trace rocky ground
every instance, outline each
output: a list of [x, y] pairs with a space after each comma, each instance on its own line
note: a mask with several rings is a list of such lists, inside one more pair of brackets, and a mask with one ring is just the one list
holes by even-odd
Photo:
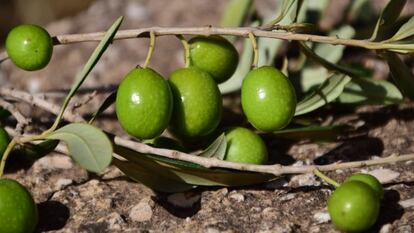
[[[267, 184], [238, 188], [198, 188], [190, 192], [173, 194], [157, 193], [140, 184], [130, 180], [114, 167], [110, 167], [101, 175], [91, 174], [75, 165], [68, 156], [53, 153], [31, 164], [20, 164], [15, 162], [9, 165], [6, 176], [18, 180], [31, 190], [39, 207], [40, 220], [38, 232], [261, 232], [335, 232], [327, 214], [326, 201], [332, 189], [310, 174], [281, 177]], [[317, 163], [324, 164], [336, 161], [350, 161], [376, 158], [393, 154], [414, 153], [414, 104], [406, 103], [398, 107], [394, 106], [387, 107], [373, 106], [314, 113], [326, 121], [348, 123], [358, 128], [356, 135], [346, 135], [336, 142], [322, 143], [266, 138], [272, 160], [285, 164]], [[52, 34], [65, 34], [105, 30], [119, 15], [125, 15], [124, 29], [148, 26], [174, 26], [218, 24], [223, 1], [183, 1], [177, 0], [165, 1], [101, 0], [94, 3], [86, 10], [75, 16], [50, 23], [47, 27]], [[17, 70], [9, 61], [1, 65], [0, 84], [29, 91], [33, 93], [46, 92], [60, 93], [69, 88], [75, 76], [96, 44], [92, 43], [57, 46], [51, 64], [42, 71], [29, 73]], [[362, 169], [375, 175], [385, 184], [386, 192], [379, 220], [371, 232], [414, 232], [414, 160], [403, 163]], [[148, 39], [116, 41], [105, 54], [84, 85], [85, 89], [97, 89], [99, 94], [114, 89], [125, 73], [138, 64], [142, 64], [146, 54]], [[166, 76], [173, 70], [182, 65], [182, 54], [179, 41], [174, 38], [159, 38], [151, 66]], [[110, 112], [99, 123], [103, 129], [119, 134], [124, 134]], [[37, 126], [51, 121], [50, 116], [29, 106], [20, 106], [26, 115], [39, 116]], [[361, 169], [335, 171], [327, 174], [341, 182], [348, 175]], [[95, 99], [78, 111], [86, 111], [97, 106], [102, 97]], [[266, 1], [258, 2], [264, 13], [268, 7]]]

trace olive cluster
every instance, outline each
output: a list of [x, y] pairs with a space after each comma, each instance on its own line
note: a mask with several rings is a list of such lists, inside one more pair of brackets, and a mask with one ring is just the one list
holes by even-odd
[[[222, 97], [217, 85], [229, 79], [237, 68], [239, 55], [234, 46], [227, 40], [220, 36], [196, 36], [189, 40], [189, 66], [179, 69], [172, 73], [167, 81], [155, 71], [149, 68], [137, 68], [128, 73], [119, 86], [116, 101], [116, 113], [121, 126], [131, 135], [140, 139], [149, 139], [157, 137], [169, 126], [171, 132], [186, 141], [193, 141], [205, 139], [215, 131], [221, 120], [222, 108]], [[291, 120], [294, 114], [296, 103], [295, 92], [288, 78], [273, 67], [268, 66], [254, 69], [246, 76], [241, 88], [241, 100], [242, 108], [248, 120], [256, 129], [266, 132], [271, 132], [285, 127]], [[241, 127], [236, 127], [226, 131], [226, 140], [230, 142], [225, 159], [230, 161], [260, 164], [267, 163], [267, 150], [261, 138], [252, 131]]]

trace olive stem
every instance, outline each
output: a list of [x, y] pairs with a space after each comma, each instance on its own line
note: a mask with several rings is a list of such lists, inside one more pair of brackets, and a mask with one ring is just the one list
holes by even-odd
[[[279, 164], [267, 165], [261, 165], [247, 164], [225, 161], [217, 159], [201, 157], [173, 150], [152, 147], [143, 143], [128, 139], [122, 138], [118, 136], [114, 136], [114, 143], [136, 151], [142, 153], [156, 154], [165, 157], [195, 163], [210, 169], [211, 167], [232, 169], [242, 171], [249, 171], [270, 174], [277, 176], [285, 174], [295, 174], [312, 173], [316, 168], [320, 171], [331, 171], [341, 169], [357, 168], [385, 164], [391, 164], [406, 161], [414, 161], [414, 154], [396, 155], [394, 154], [386, 157], [375, 159], [349, 162], [326, 164], [328, 165], [315, 165], [293, 166], [284, 166]], [[47, 101], [36, 95], [32, 95], [26, 92], [0, 87], [0, 95], [7, 96], [30, 104], [38, 107], [46, 111], [56, 115], [59, 113], [59, 106]], [[66, 121], [73, 122], [85, 122], [85, 119], [77, 114], [67, 110], [63, 116]], [[36, 139], [36, 141], [45, 137], [41, 135], [30, 138], [32, 140]]]
[[155, 47], [156, 37], [154, 32], [152, 31], [150, 31], [150, 43], [146, 59], [144, 63], [143, 68], [147, 68], [149, 66], [152, 55]]
[[259, 57], [259, 53], [256, 39], [253, 33], [250, 32], [248, 35], [249, 38], [252, 44], [253, 49], [254, 53], [253, 61], [251, 67], [253, 69], [257, 68], [258, 66]]
[[341, 185], [339, 183], [327, 176], [317, 169], [314, 169], [313, 172], [314, 174], [327, 183], [332, 185], [336, 188], [337, 188]]
[[7, 159], [12, 150], [17, 143], [17, 141], [14, 137], [9, 143], [7, 147], [2, 156], [0, 164], [0, 179], [3, 175], [3, 174], [6, 162]]
[[177, 37], [181, 42], [184, 48], [184, 58], [185, 66], [187, 69], [190, 65], [191, 60], [190, 57], [190, 47], [188, 42], [184, 37], [183, 35], [177, 35]]
[[[114, 40], [139, 38], [140, 37], [148, 37], [149, 32], [153, 31], [156, 36], [181, 35], [224, 35], [244, 37], [248, 37], [248, 34], [251, 33], [256, 37], [272, 38], [292, 41], [307, 41], [321, 43], [359, 47], [372, 50], [380, 50], [384, 49], [393, 50], [399, 52], [414, 52], [414, 47], [410, 44], [403, 44], [388, 42], [374, 42], [367, 40], [347, 39], [334, 36], [325, 36], [282, 31], [274, 31], [271, 29], [256, 27], [218, 27], [209, 26], [205, 27], [152, 27], [117, 31]], [[92, 41], [101, 41], [106, 32], [93, 32], [95, 33], [76, 34], [58, 35], [53, 38], [55, 45], [67, 44]], [[7, 54], [5, 51], [0, 54], [0, 63], [7, 59]]]

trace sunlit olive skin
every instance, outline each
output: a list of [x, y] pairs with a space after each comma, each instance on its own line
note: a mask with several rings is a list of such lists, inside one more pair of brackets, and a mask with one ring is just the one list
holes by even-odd
[[8, 35], [6, 39], [6, 50], [11, 60], [14, 64], [20, 68], [28, 71], [32, 71], [41, 69], [45, 67], [49, 62], [52, 56], [53, 48], [53, 44], [52, 39], [48, 32], [40, 26], [29, 24], [24, 24], [16, 27], [11, 30]]
[[265, 164], [268, 158], [268, 154], [266, 146], [262, 139], [257, 134], [250, 130], [246, 128], [238, 127], [228, 129], [225, 133], [227, 144], [226, 154], [224, 159], [228, 161], [243, 163], [258, 164]]
[[359, 181], [364, 183], [371, 187], [375, 192], [380, 199], [383, 199], [384, 192], [383, 188], [381, 184], [377, 178], [369, 174], [360, 173], [356, 173], [347, 178], [344, 182], [353, 181]]
[[0, 179], [0, 233], [33, 233], [38, 222], [38, 214], [37, 207], [30, 193], [20, 184], [17, 181], [9, 179]]
[[222, 109], [222, 98], [219, 90], [216, 84], [209, 74], [195, 67], [179, 69], [172, 73], [169, 82], [173, 93], [174, 107], [171, 123], [171, 130], [180, 137], [188, 139], [196, 139], [208, 135], [214, 131], [218, 125], [221, 119]]
[[241, 102], [243, 111], [250, 123], [257, 129], [266, 132], [272, 132], [283, 128], [289, 124], [295, 112], [296, 104], [296, 97], [294, 89], [288, 78], [276, 68], [268, 66], [264, 66], [253, 70], [249, 72], [243, 81], [241, 91]]
[[189, 40], [190, 50], [190, 55], [191, 65], [195, 66], [200, 69], [210, 74], [217, 83], [221, 83], [227, 80], [232, 76], [236, 69], [238, 64], [239, 56], [237, 51], [233, 45], [226, 39], [220, 36], [196, 36]]
[[380, 202], [378, 197], [374, 190], [364, 183], [359, 181], [350, 181], [344, 183], [333, 192], [328, 201], [328, 210], [332, 221], [336, 228], [345, 232], [363, 232], [369, 229], [376, 222], [379, 212], [380, 206]]
[[149, 139], [159, 136], [165, 129], [167, 127], [171, 117], [173, 105], [172, 94], [168, 83], [163, 77], [153, 70], [149, 68], [136, 68], [126, 75], [118, 87], [115, 106], [116, 106], [116, 114], [121, 125], [128, 134], [140, 139]]
[[10, 138], [8, 134], [4, 129], [5, 128], [0, 127], [0, 158], [2, 158], [2, 156], [4, 153], [10, 141]]

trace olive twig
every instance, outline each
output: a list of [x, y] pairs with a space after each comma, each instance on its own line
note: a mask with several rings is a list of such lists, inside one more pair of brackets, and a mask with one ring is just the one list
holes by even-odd
[[[212, 35], [224, 35], [246, 37], [251, 33], [256, 37], [272, 38], [293, 41], [307, 41], [337, 45], [341, 45], [357, 47], [373, 50], [381, 50], [385, 49], [397, 51], [414, 52], [414, 46], [411, 44], [406, 44], [386, 42], [374, 42], [367, 40], [350, 39], [340, 38], [336, 36], [325, 36], [309, 34], [304, 34], [292, 32], [266, 30], [259, 27], [215, 27], [209, 26], [207, 27], [152, 27], [117, 31], [114, 40], [139, 38], [140, 37], [148, 37], [148, 32], [153, 32], [156, 36], [181, 35], [203, 35], [207, 36]], [[105, 32], [95, 32], [93, 33], [58, 35], [53, 37], [54, 45], [59, 45], [93, 41], [101, 41], [105, 34]], [[0, 63], [7, 59], [7, 54], [5, 51], [0, 53]]]
[[16, 130], [18, 132], [21, 134], [23, 133], [25, 127], [29, 125], [31, 121], [31, 119], [24, 116], [15, 105], [12, 104], [0, 97], [0, 106], [1, 106], [5, 109], [11, 113], [16, 120], [17, 121]]
[[[272, 174], [278, 176], [285, 174], [293, 174], [312, 173], [316, 168], [320, 171], [331, 171], [341, 169], [357, 168], [378, 165], [389, 164], [406, 161], [414, 160], [414, 154], [408, 154], [396, 156], [394, 155], [377, 159], [371, 160], [355, 161], [351, 162], [335, 163], [324, 165], [285, 166], [279, 164], [267, 165], [261, 165], [247, 164], [225, 161], [217, 159], [200, 157], [194, 155], [173, 150], [152, 147], [143, 143], [115, 136], [114, 139], [115, 144], [126, 147], [141, 153], [156, 154], [165, 157], [195, 163], [208, 168], [223, 168]], [[52, 103], [48, 102], [37, 96], [21, 91], [5, 88], [0, 88], [0, 95], [6, 96], [20, 100], [39, 107], [40, 108], [56, 115], [59, 113], [59, 107]], [[83, 122], [86, 120], [79, 115], [69, 111], [67, 111], [63, 116], [63, 118], [70, 122]], [[42, 135], [37, 135], [37, 138], [29, 138], [32, 140], [36, 139], [37, 140], [42, 138]], [[23, 140], [19, 140], [20, 144]]]
[[257, 44], [256, 39], [253, 33], [249, 33], [248, 36], [252, 44], [254, 53], [253, 61], [251, 67], [253, 69], [257, 68], [258, 66], [259, 56], [259, 52]]
[[331, 184], [332, 185], [336, 188], [340, 186], [340, 184], [334, 180], [327, 176], [317, 169], [314, 169], [313, 172], [314, 174], [327, 183]]
[[154, 50], [156, 41], [156, 37], [154, 32], [152, 31], [150, 31], [150, 44], [148, 50], [147, 56], [143, 66], [143, 68], [147, 68], [148, 67]]
[[17, 143], [17, 142], [16, 138], [13, 138], [9, 143], [7, 147], [2, 156], [0, 164], [0, 179], [3, 176], [4, 168], [8, 157], [14, 147]]
[[177, 35], [177, 37], [181, 42], [184, 48], [184, 55], [185, 67], [187, 68], [191, 65], [190, 62], [191, 62], [190, 55], [190, 47], [187, 40], [185, 39], [183, 35]]

